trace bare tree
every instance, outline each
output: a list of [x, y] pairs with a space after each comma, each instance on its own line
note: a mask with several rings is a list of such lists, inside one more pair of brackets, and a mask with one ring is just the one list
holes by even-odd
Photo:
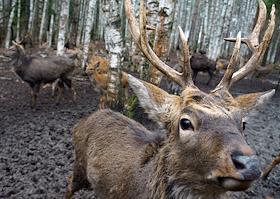
[[57, 54], [58, 56], [62, 56], [64, 53], [65, 38], [67, 26], [68, 21], [69, 9], [69, 0], [62, 0], [61, 3], [61, 12], [60, 17], [59, 30], [57, 46]]
[[90, 0], [89, 3], [88, 12], [86, 18], [86, 22], [84, 36], [85, 34], [84, 38], [83, 51], [83, 55], [82, 68], [84, 68], [88, 57], [89, 46], [90, 42], [90, 34], [92, 29], [93, 21], [93, 16], [94, 8], [96, 4], [96, 0]]
[[109, 52], [109, 58], [110, 62], [109, 67], [109, 75], [107, 89], [107, 100], [113, 107], [118, 101], [118, 91], [120, 83], [120, 69], [122, 61], [123, 42], [121, 33], [121, 29], [120, 27], [121, 23], [119, 23], [120, 19], [120, 2], [116, 0], [103, 0], [103, 10], [105, 17], [106, 24], [105, 29], [105, 38], [106, 48]]
[[13, 0], [12, 2], [11, 11], [9, 17], [9, 19], [7, 27], [7, 31], [5, 41], [5, 48], [9, 48], [11, 39], [11, 32], [12, 24], [14, 16], [16, 4], [17, 0]]
[[16, 40], [19, 41], [20, 41], [20, 26], [21, 12], [21, 0], [18, 0], [17, 5], [17, 21], [16, 36]]
[[39, 37], [39, 44], [42, 44], [42, 41], [45, 27], [46, 17], [47, 8], [48, 4], [48, 0], [44, 0], [44, 2], [42, 16], [40, 28]]
[[[172, 0], [167, 0], [163, 1], [160, 1], [159, 6], [158, 16], [159, 18], [159, 23], [157, 23], [156, 29], [156, 33], [154, 41], [154, 50], [156, 54], [164, 60], [167, 57], [170, 33], [172, 29], [172, 25], [174, 17], [175, 2]], [[153, 66], [152, 65], [150, 72], [150, 82], [156, 85], [160, 84], [162, 78], [162, 74]]]

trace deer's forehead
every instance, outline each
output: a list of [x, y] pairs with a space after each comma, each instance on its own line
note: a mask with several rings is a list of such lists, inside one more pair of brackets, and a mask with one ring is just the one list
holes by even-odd
[[182, 113], [180, 114], [185, 114], [184, 113], [193, 115], [201, 119], [204, 118], [227, 119], [233, 120], [238, 120], [242, 117], [239, 111], [230, 104], [232, 103], [225, 100], [222, 98], [218, 98], [215, 96], [207, 94], [200, 92], [192, 92], [194, 93], [183, 96], [183, 106]]

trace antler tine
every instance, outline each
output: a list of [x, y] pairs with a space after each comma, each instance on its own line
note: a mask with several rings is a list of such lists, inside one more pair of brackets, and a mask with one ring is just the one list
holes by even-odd
[[222, 89], [228, 89], [230, 85], [232, 77], [236, 68], [237, 62], [237, 61], [239, 57], [241, 42], [241, 32], [239, 32], [237, 36], [235, 46], [229, 63], [226, 71], [223, 77], [220, 82], [212, 92], [215, 92]]
[[180, 38], [182, 42], [183, 51], [182, 52], [183, 63], [182, 65], [183, 71], [183, 75], [186, 80], [186, 84], [189, 86], [194, 86], [194, 84], [192, 78], [192, 71], [190, 63], [190, 56], [188, 43], [184, 33], [181, 27], [179, 26], [178, 26], [180, 37]]
[[[265, 22], [266, 18], [266, 11], [267, 13], [265, 2], [264, 4], [263, 0], [259, 0], [259, 10], [258, 17], [256, 23], [252, 32], [248, 37], [249, 38], [243, 38], [242, 37], [241, 42], [247, 45], [252, 52], [256, 51], [256, 49], [259, 45], [259, 37], [261, 29], [263, 26]], [[225, 41], [236, 42], [236, 38], [224, 38]]]
[[[262, 60], [271, 40], [275, 27], [275, 7], [273, 4], [270, 15], [271, 17], [270, 21], [266, 30], [262, 41], [259, 45], [259, 40], [260, 32], [265, 23], [266, 17], [266, 13], [267, 11], [266, 6], [263, 0], [259, 0], [259, 12], [257, 21], [252, 32], [249, 36], [248, 38], [243, 38], [242, 37], [241, 42], [246, 44], [252, 52], [252, 56], [251, 57], [246, 64], [233, 74], [232, 77], [229, 87], [234, 83], [240, 80], [250, 73], [255, 70], [255, 69]], [[235, 42], [237, 38], [225, 38], [226, 41]]]
[[[263, 40], [253, 53], [251, 57], [245, 65], [233, 74], [231, 84], [232, 84], [240, 80], [253, 71], [258, 65], [262, 60], [265, 53], [270, 43], [275, 27], [275, 5], [273, 5], [270, 14], [271, 18], [269, 22], [268, 27], [265, 32], [263, 39]], [[266, 12], [266, 7], [265, 10]]]
[[187, 86], [183, 78], [182, 74], [172, 68], [166, 64], [161, 60], [159, 58], [153, 51], [149, 44], [148, 45], [148, 40], [146, 34], [146, 13], [144, 0], [140, 0], [140, 29], [139, 31], [138, 24], [132, 12], [131, 0], [125, 0], [125, 10], [128, 21], [130, 28], [131, 33], [135, 42], [136, 42], [138, 46], [146, 57], [151, 63], [155, 67], [169, 78], [171, 79], [183, 87]]

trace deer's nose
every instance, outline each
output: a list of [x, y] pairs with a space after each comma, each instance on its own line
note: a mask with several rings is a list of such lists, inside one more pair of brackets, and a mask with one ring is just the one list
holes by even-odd
[[239, 153], [236, 153], [231, 156], [231, 158], [233, 163], [237, 171], [241, 175], [243, 179], [241, 180], [245, 180], [252, 181], [258, 179], [260, 176], [261, 175], [260, 166], [258, 159], [256, 155], [247, 156]]

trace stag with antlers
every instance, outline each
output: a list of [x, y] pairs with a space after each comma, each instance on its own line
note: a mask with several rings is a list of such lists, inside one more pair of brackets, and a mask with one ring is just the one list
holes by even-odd
[[[150, 117], [164, 125], [167, 132], [166, 138], [161, 134], [149, 131], [138, 123], [118, 113], [107, 110], [99, 111], [82, 120], [74, 127], [73, 138], [75, 149], [75, 159], [73, 175], [69, 179], [66, 195], [69, 199], [77, 190], [91, 186], [98, 198], [117, 199], [150, 199], [223, 198], [226, 191], [238, 191], [247, 189], [254, 180], [258, 179], [261, 173], [257, 158], [252, 149], [247, 144], [243, 135], [244, 126], [243, 122], [244, 118], [253, 108], [262, 104], [273, 96], [274, 90], [259, 93], [245, 94], [234, 98], [229, 91], [230, 86], [247, 75], [262, 58], [268, 46], [274, 29], [275, 19], [273, 6], [271, 13], [271, 20], [260, 45], [255, 38], [259, 36], [260, 28], [255, 28], [249, 39], [242, 39], [240, 32], [236, 39], [230, 39], [236, 42], [232, 57], [224, 76], [216, 88], [209, 93], [205, 93], [195, 86], [192, 80], [192, 73], [189, 58], [188, 46], [183, 30], [179, 27], [182, 46], [182, 73], [177, 72], [158, 58], [149, 45], [146, 32], [146, 13], [144, 0], [140, 4], [140, 27], [137, 23], [132, 11], [131, 0], [125, 0], [125, 10], [133, 38], [147, 59], [165, 75], [183, 87], [183, 90], [179, 96], [170, 94], [151, 84], [128, 75], [129, 84], [138, 97], [141, 105], [146, 110]], [[245, 41], [253, 52], [252, 57], [243, 68], [234, 73], [241, 43]], [[260, 1], [259, 11], [260, 15], [256, 27], [262, 25], [265, 18], [266, 10], [264, 3]]]

